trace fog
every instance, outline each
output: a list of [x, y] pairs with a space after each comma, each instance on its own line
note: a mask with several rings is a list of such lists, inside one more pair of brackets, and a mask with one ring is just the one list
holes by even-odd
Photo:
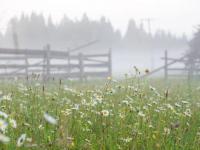
[[17, 1], [3, 0], [3, 5], [1, 6], [0, 25], [0, 48], [29, 49], [43, 49], [45, 45], [49, 44], [52, 50], [68, 52], [68, 50], [73, 49], [92, 41], [98, 41], [93, 44], [85, 47], [77, 51], [86, 54], [99, 54], [108, 52], [111, 49], [112, 55], [113, 76], [120, 77], [127, 73], [132, 72], [135, 65], [142, 70], [148, 69], [153, 70], [165, 64], [161, 59], [164, 55], [164, 51], [168, 50], [169, 55], [174, 58], [178, 58], [184, 55], [189, 48], [189, 44], [197, 29], [200, 17], [196, 14], [200, 14], [198, 7], [199, 1], [195, 0], [170, 0], [166, 1], [154, 0], [139, 0], [129, 1], [131, 0], [119, 1], [110, 0], [104, 1], [93, 0], [80, 1], [76, 0], [72, 1], [57, 1], [53, 0], [49, 1], [45, 0], [41, 1], [37, 0], [33, 1], [29, 1], [21, 0]]
[[75, 0], [71, 1], [61, 0], [58, 1], [54, 0], [19, 0], [15, 1], [11, 0], [1, 0], [0, 19], [1, 21], [0, 26], [5, 29], [8, 21], [14, 16], [20, 16], [23, 12], [30, 15], [33, 11], [39, 13], [43, 13], [46, 17], [51, 14], [54, 22], [59, 22], [65, 13], [69, 18], [75, 20], [81, 18], [83, 13], [87, 13], [90, 18], [97, 20], [101, 18], [101, 16], [105, 16], [110, 19], [116, 29], [120, 29], [124, 34], [127, 27], [128, 21], [132, 18], [139, 22], [145, 18], [152, 18], [152, 30], [154, 31], [157, 29], [164, 29], [167, 31], [171, 31], [176, 34], [180, 35], [184, 32], [191, 37], [194, 31], [194, 27], [199, 23], [200, 17], [196, 14], [200, 14], [199, 5], [199, 0], [166, 0], [162, 1], [158, 0], [117, 0], [119, 1], [111, 0], [83, 0], [85, 1]]
[[200, 14], [200, 0], [0, 0], [0, 104], [0, 150], [36, 149], [67, 150], [77, 149], [92, 150], [129, 150], [162, 150], [200, 150]]
[[[143, 74], [147, 68], [150, 72], [151, 71], [159, 67], [164, 65], [164, 60], [161, 59], [161, 57], [164, 57], [164, 50], [154, 50], [153, 54], [152, 51], [146, 52], [124, 53], [114, 53], [113, 56], [113, 72], [115, 76], [116, 77], [120, 78], [125, 76], [125, 74], [129, 74], [132, 75], [135, 73], [134, 66], [138, 67]], [[184, 55], [186, 50], [187, 50], [187, 47], [186, 47], [182, 49], [170, 49], [168, 50], [169, 56], [173, 57], [174, 58], [178, 58]], [[154, 76], [158, 76], [163, 77], [163, 71], [160, 71], [153, 75]], [[180, 64], [176, 64], [175, 66], [179, 65]]]

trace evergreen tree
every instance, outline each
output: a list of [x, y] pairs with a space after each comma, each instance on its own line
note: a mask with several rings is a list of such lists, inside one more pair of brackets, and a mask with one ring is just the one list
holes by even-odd
[[[174, 35], [170, 33], [167, 33], [162, 30], [157, 31], [155, 35], [151, 35], [147, 33], [144, 29], [143, 24], [137, 26], [135, 21], [132, 19], [129, 21], [127, 30], [123, 38], [120, 31], [121, 30], [115, 30], [110, 21], [103, 16], [100, 20], [96, 21], [90, 20], [87, 14], [83, 14], [81, 20], [71, 20], [65, 15], [59, 23], [55, 25], [52, 20], [51, 15], [45, 20], [44, 16], [41, 14], [32, 13], [30, 16], [23, 14], [21, 15], [20, 19], [14, 18], [9, 22], [8, 27], [5, 34], [0, 36], [0, 43], [2, 47], [13, 47], [13, 30], [12, 26], [15, 25], [15, 31], [18, 37], [20, 48], [41, 49], [45, 44], [50, 44], [52, 49], [64, 50], [78, 46], [94, 40], [99, 40], [99, 43], [95, 44], [96, 45], [86, 48], [97, 51], [110, 48], [117, 49], [126, 49], [130, 51], [146, 50], [155, 49], [163, 49], [171, 47], [180, 47], [187, 43], [187, 39], [184, 34], [182, 38], [178, 38]], [[191, 42], [192, 48], [197, 47], [195, 43], [196, 39]]]
[[194, 37], [190, 42], [190, 50], [200, 54], [200, 25], [199, 28], [197, 32], [195, 33]]

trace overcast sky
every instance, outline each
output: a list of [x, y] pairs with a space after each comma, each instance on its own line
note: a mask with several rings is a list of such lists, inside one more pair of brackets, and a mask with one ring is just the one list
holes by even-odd
[[[160, 28], [170, 31], [178, 35], [185, 33], [191, 37], [192, 33], [194, 33], [195, 29], [200, 22], [200, 0], [0, 0], [1, 3], [0, 8], [0, 29], [5, 31], [5, 26], [7, 22], [11, 17], [15, 16], [19, 16], [21, 12], [29, 14], [33, 11], [40, 13], [44, 13], [45, 16], [51, 15], [56, 23], [62, 18], [63, 14], [66, 14], [69, 18], [74, 19], [80, 19], [83, 13], [87, 13], [90, 18], [94, 20], [98, 20], [101, 16], [105, 16], [111, 21], [115, 28], [120, 29], [124, 33], [127, 27], [128, 20], [132, 18], [139, 24], [143, 18], [152, 18], [151, 26], [153, 31]], [[146, 29], [148, 24], [145, 24]]]

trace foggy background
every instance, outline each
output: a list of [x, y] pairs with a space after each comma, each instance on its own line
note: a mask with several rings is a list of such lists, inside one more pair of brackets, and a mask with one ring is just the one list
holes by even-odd
[[14, 30], [18, 36], [19, 48], [42, 49], [47, 43], [51, 45], [51, 49], [61, 50], [65, 51], [69, 49], [74, 48], [89, 41], [98, 40], [98, 43], [82, 50], [85, 53], [100, 53], [105, 52], [109, 49], [112, 49], [113, 57], [113, 69], [114, 75], [118, 76], [128, 72], [135, 66], [145, 69], [146, 68], [153, 69], [163, 64], [160, 58], [164, 55], [164, 50], [168, 50], [170, 55], [174, 57], [178, 57], [188, 49], [188, 41], [192, 38], [200, 19], [198, 15], [200, 10], [197, 7], [200, 2], [196, 0], [170, 0], [166, 1], [154, 0], [126, 0], [122, 1], [106, 0], [99, 1], [95, 0], [90, 0], [80, 1], [76, 0], [70, 1], [40, 0], [30, 1], [20, 0], [16, 1], [6, 0], [1, 0], [2, 4], [0, 12], [0, 28], [1, 32], [0, 37], [0, 47], [4, 47], [13, 48], [13, 40], [12, 34]]

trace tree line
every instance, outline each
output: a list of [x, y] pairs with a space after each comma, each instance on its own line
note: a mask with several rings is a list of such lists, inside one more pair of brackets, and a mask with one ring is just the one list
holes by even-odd
[[190, 48], [191, 51], [196, 52], [199, 54], [200, 54], [200, 25], [199, 25], [197, 30], [195, 34], [194, 35], [193, 39], [189, 42]]
[[14, 47], [13, 36], [14, 32], [17, 36], [17, 40], [20, 48], [42, 48], [46, 44], [50, 44], [52, 49], [65, 50], [76, 47], [77, 46], [95, 40], [100, 41], [95, 45], [89, 48], [98, 51], [104, 50], [109, 48], [116, 49], [121, 49], [130, 51], [145, 50], [156, 49], [175, 48], [179, 48], [187, 44], [187, 38], [184, 34], [182, 37], [178, 37], [169, 32], [165, 32], [164, 30], [157, 30], [155, 34], [152, 35], [145, 31], [143, 24], [137, 25], [135, 21], [132, 19], [129, 21], [126, 33], [123, 36], [120, 30], [114, 28], [110, 21], [104, 17], [97, 21], [92, 20], [88, 18], [88, 17], [85, 13], [80, 20], [74, 20], [70, 19], [65, 15], [60, 22], [56, 24], [53, 21], [50, 15], [47, 20], [42, 14], [31, 13], [33, 14], [29, 15], [22, 14], [19, 18], [14, 17], [9, 21], [8, 26], [4, 34], [0, 33], [0, 47], [7, 47], [11, 48]]

